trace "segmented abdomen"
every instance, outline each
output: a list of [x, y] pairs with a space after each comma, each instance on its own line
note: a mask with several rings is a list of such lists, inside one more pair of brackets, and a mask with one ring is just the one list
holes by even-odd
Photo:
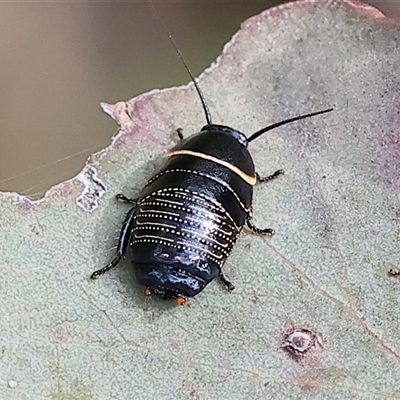
[[131, 244], [146, 243], [160, 244], [169, 247], [173, 247], [183, 252], [187, 251], [199, 254], [204, 260], [204, 257], [222, 266], [232, 249], [240, 229], [220, 203], [204, 194], [177, 187], [169, 187], [154, 191], [139, 201], [137, 208], [137, 212], [131, 238]]

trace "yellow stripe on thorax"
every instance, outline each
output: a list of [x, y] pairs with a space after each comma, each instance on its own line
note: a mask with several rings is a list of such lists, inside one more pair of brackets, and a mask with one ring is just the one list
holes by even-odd
[[214, 162], [227, 168], [239, 176], [247, 183], [253, 186], [256, 184], [257, 180], [256, 175], [252, 176], [248, 174], [239, 168], [232, 164], [228, 162], [207, 154], [202, 153], [189, 150], [176, 150], [168, 153], [167, 152], [167, 156], [182, 155], [188, 155], [201, 158], [209, 161]]

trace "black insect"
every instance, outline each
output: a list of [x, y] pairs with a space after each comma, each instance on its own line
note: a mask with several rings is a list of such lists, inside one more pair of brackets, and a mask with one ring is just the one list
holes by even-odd
[[242, 133], [227, 126], [212, 124], [210, 114], [200, 89], [171, 35], [168, 34], [199, 95], [205, 113], [207, 124], [196, 134], [184, 140], [180, 131], [181, 142], [168, 153], [166, 163], [145, 185], [138, 198], [130, 199], [121, 194], [117, 195], [117, 199], [133, 205], [126, 217], [121, 232], [115, 258], [108, 265], [92, 274], [91, 278], [95, 279], [116, 266], [127, 251], [138, 282], [145, 286], [145, 296], [155, 294], [164, 299], [176, 299], [177, 304], [184, 304], [187, 297], [194, 297], [218, 276], [229, 291], [235, 287], [223, 276], [222, 268], [244, 226], [256, 234], [272, 236], [275, 232], [271, 229], [259, 229], [252, 224], [252, 206], [253, 186], [257, 183], [269, 181], [284, 173], [281, 169], [266, 177], [261, 177], [256, 173], [252, 157], [247, 148], [248, 144], [266, 132], [284, 124], [331, 111], [330, 109], [296, 117], [270, 125], [253, 134], [248, 138]]

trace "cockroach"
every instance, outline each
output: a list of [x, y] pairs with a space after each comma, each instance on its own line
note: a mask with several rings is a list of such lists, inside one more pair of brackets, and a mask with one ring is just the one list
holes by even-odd
[[207, 104], [199, 86], [173, 38], [161, 20], [160, 21], [192, 81], [200, 99], [207, 124], [197, 133], [184, 140], [180, 130], [180, 143], [168, 152], [165, 164], [147, 181], [138, 198], [132, 199], [118, 193], [116, 199], [132, 205], [123, 223], [115, 256], [111, 262], [104, 267], [92, 273], [91, 278], [95, 279], [116, 266], [126, 253], [139, 283], [145, 287], [144, 293], [148, 296], [154, 294], [166, 300], [173, 299], [180, 305], [186, 303], [186, 298], [196, 296], [217, 276], [229, 291], [234, 289], [233, 284], [226, 279], [223, 273], [223, 266], [244, 226], [254, 234], [272, 236], [275, 232], [271, 229], [260, 229], [252, 224], [252, 212], [253, 187], [258, 183], [271, 181], [284, 173], [281, 169], [269, 176], [261, 177], [256, 173], [254, 163], [247, 145], [267, 132], [285, 124], [332, 111], [332, 108], [295, 117], [269, 125], [247, 137], [244, 133], [227, 126], [213, 124]]

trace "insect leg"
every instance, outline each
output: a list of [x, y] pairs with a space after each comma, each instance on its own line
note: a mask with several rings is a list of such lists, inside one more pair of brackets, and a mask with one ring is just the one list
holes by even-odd
[[[261, 235], [267, 235], [271, 237], [275, 233], [273, 229], [260, 229], [253, 225], [251, 221], [252, 217], [251, 213], [249, 213], [246, 223], [247, 228], [254, 234]], [[257, 173], [256, 172], [257, 183], [262, 183], [270, 181], [274, 179], [275, 179], [281, 175], [284, 175], [284, 170], [280, 169], [270, 175], [266, 177], [262, 177]]]
[[121, 259], [125, 254], [130, 240], [130, 236], [132, 228], [132, 225], [134, 221], [136, 210], [135, 208], [131, 208], [127, 214], [124, 222], [122, 227], [118, 243], [116, 254], [113, 260], [103, 268], [96, 271], [92, 273], [91, 278], [94, 279], [107, 272], [113, 268], [117, 266], [117, 265]]
[[224, 285], [228, 291], [230, 291], [234, 290], [234, 285], [230, 282], [227, 280], [223, 274], [222, 269], [220, 269], [219, 272], [219, 278], [220, 280]]
[[180, 140], [183, 140], [184, 138], [183, 134], [183, 130], [182, 128], [178, 128], [176, 131], [177, 134]]
[[262, 229], [258, 228], [252, 224], [251, 220], [253, 215], [249, 214], [247, 219], [246, 222], [246, 226], [253, 234], [262, 235], [267, 235], [271, 237], [275, 234], [275, 231], [272, 229]]
[[123, 203], [128, 203], [133, 205], [136, 206], [137, 202], [137, 198], [132, 199], [127, 197], [124, 195], [120, 193], [115, 196], [117, 200]]
[[[261, 235], [267, 235], [271, 237], [275, 233], [273, 229], [260, 229], [253, 225], [251, 221], [252, 217], [251, 213], [249, 213], [246, 223], [247, 228], [254, 234]], [[257, 183], [262, 183], [270, 181], [274, 179], [275, 179], [281, 175], [284, 175], [284, 170], [280, 169], [279, 169], [271, 175], [264, 177], [259, 177], [261, 176], [257, 173], [256, 172]]]
[[280, 169], [273, 173], [273, 174], [266, 177], [259, 177], [261, 176], [257, 173], [256, 172], [257, 182], [260, 183], [261, 183], [273, 180], [274, 179], [275, 179], [281, 175], [284, 175], [284, 170]]

